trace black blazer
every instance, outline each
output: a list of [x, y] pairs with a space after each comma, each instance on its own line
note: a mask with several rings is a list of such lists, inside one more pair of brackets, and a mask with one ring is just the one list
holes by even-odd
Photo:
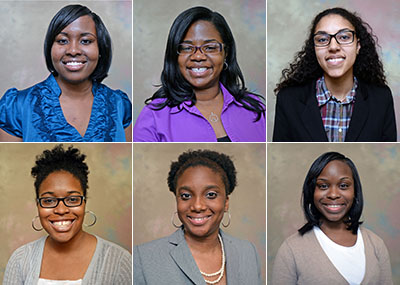
[[[280, 142], [328, 142], [316, 97], [316, 81], [302, 86], [288, 87], [281, 90], [277, 95], [274, 127], [273, 136], [273, 141]], [[395, 117], [392, 94], [388, 86], [380, 87], [371, 85], [358, 81], [358, 86], [356, 91], [355, 104], [345, 140], [347, 142], [373, 142], [396, 141], [397, 138]]]

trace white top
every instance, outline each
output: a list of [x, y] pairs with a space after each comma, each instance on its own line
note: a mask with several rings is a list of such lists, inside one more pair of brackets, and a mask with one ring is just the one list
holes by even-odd
[[82, 279], [76, 280], [70, 281], [72, 280], [51, 280], [39, 278], [38, 283], [38, 285], [81, 285], [82, 283]]
[[346, 280], [351, 285], [359, 285], [363, 280], [365, 274], [366, 264], [365, 252], [364, 248], [364, 244], [360, 229], [358, 229], [357, 234], [357, 240], [355, 245], [350, 247], [342, 246], [334, 242], [327, 236], [323, 232], [319, 227], [314, 226], [313, 230], [319, 243], [327, 256], [332, 263], [339, 272]]

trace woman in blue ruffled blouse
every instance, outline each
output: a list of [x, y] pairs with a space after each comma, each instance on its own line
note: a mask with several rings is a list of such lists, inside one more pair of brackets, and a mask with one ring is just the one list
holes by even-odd
[[110, 36], [100, 17], [84, 6], [78, 5], [68, 5], [60, 10], [51, 21], [45, 38], [44, 51], [47, 67], [51, 73], [46, 80], [20, 92], [14, 88], [8, 90], [0, 101], [0, 141], [69, 141], [73, 142], [124, 141], [132, 141], [132, 112], [131, 103], [127, 95], [119, 90], [113, 90], [102, 84], [102, 80], [106, 77], [111, 64], [112, 53]]

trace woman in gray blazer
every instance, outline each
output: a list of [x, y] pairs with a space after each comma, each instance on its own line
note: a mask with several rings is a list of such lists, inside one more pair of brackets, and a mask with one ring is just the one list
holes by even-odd
[[172, 163], [168, 178], [168, 185], [170, 190], [176, 197], [177, 210], [176, 214], [182, 224], [178, 226], [174, 215], [172, 221], [173, 225], [178, 228], [172, 235], [144, 244], [135, 247], [133, 252], [134, 264], [134, 284], [261, 284], [261, 274], [259, 258], [253, 243], [232, 237], [221, 230], [220, 225], [228, 226], [230, 222], [229, 205], [229, 196], [233, 191], [236, 185], [236, 172], [233, 162], [227, 155], [208, 150], [187, 151], [179, 156], [178, 161]]

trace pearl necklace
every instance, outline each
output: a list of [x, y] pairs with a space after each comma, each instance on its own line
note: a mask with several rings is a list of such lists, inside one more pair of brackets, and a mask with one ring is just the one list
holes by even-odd
[[221, 267], [217, 272], [208, 274], [203, 272], [200, 269], [200, 273], [206, 277], [211, 277], [219, 275], [219, 276], [216, 280], [212, 281], [208, 280], [204, 278], [205, 282], [208, 284], [215, 284], [219, 282], [222, 278], [224, 274], [225, 260], [225, 255], [224, 248], [221, 236], [218, 233], [218, 239], [221, 245], [222, 253], [222, 263]]

